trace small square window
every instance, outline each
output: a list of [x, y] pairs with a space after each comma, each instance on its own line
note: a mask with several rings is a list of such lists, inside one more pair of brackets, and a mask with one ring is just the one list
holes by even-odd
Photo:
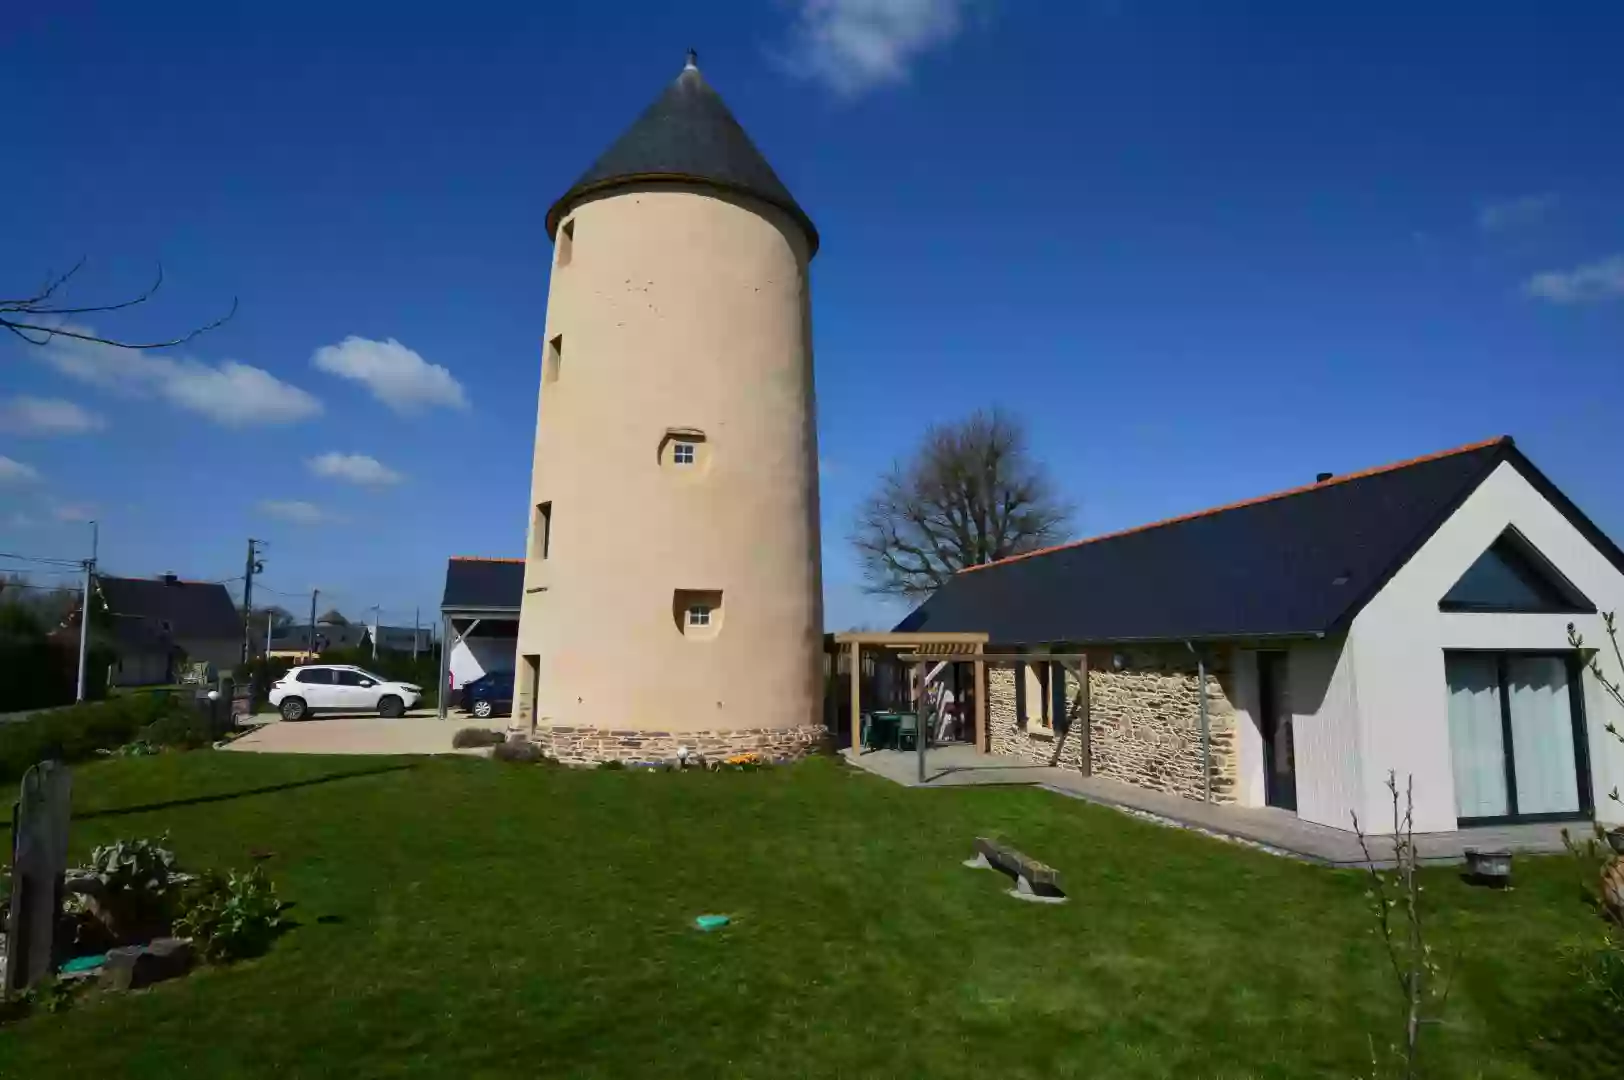
[[696, 448], [693, 443], [685, 442], [679, 442], [674, 445], [673, 452], [673, 462], [678, 465], [691, 465], [695, 462]]
[[676, 630], [681, 634], [699, 640], [710, 640], [720, 632], [724, 619], [724, 610], [722, 594], [719, 590], [676, 589], [673, 595], [671, 611]]

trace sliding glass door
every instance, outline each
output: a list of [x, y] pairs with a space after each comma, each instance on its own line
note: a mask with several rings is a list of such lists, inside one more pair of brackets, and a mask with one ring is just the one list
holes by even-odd
[[1587, 816], [1591, 807], [1577, 664], [1572, 654], [1478, 653], [1446, 653], [1449, 730], [1458, 819], [1464, 824], [1498, 820], [1527, 820]]

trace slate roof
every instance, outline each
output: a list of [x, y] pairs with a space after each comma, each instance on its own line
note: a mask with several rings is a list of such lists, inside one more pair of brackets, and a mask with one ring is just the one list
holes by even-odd
[[97, 588], [110, 613], [123, 619], [139, 618], [145, 620], [156, 630], [166, 632], [173, 639], [242, 639], [242, 619], [224, 584], [162, 579], [125, 578], [97, 575]]
[[465, 557], [453, 557], [448, 563], [441, 610], [471, 610], [510, 611], [517, 617], [523, 598], [524, 560]]
[[1321, 635], [1341, 631], [1500, 462], [1509, 461], [1624, 573], [1623, 553], [1504, 437], [1410, 461], [961, 571], [897, 626], [900, 631], [985, 631], [999, 644], [1205, 640]]
[[[318, 649], [358, 649], [369, 642], [369, 626], [362, 624], [339, 624], [318, 622], [315, 628]], [[310, 629], [308, 624], [291, 624], [273, 630], [269, 645], [272, 651], [305, 651], [309, 649]]]
[[563, 217], [583, 196], [625, 185], [655, 182], [707, 184], [726, 191], [752, 196], [787, 212], [804, 230], [814, 255], [820, 241], [815, 227], [716, 92], [702, 77], [690, 52], [688, 64], [678, 77], [551, 207], [545, 220], [549, 236], [554, 236]]

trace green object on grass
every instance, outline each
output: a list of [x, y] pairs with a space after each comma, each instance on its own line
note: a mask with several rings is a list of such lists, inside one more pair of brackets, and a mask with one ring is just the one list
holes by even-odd
[[106, 954], [97, 955], [76, 957], [62, 963], [60, 970], [62, 974], [72, 974], [94, 970], [105, 964]]
[[709, 931], [727, 926], [730, 920], [728, 916], [722, 915], [707, 914], [696, 917], [695, 924], [700, 930]]

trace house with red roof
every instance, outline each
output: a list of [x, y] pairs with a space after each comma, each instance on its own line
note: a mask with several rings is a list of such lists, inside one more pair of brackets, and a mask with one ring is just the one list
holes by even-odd
[[[1624, 748], [1605, 729], [1624, 729], [1624, 710], [1591, 668], [1620, 680], [1601, 614], [1624, 609], [1624, 553], [1506, 437], [1502, 438], [1344, 476], [1321, 475], [1303, 487], [963, 570], [896, 627], [906, 633], [987, 633], [985, 688], [973, 737], [987, 753], [1064, 768], [1201, 801], [1276, 809], [1312, 822], [1348, 830], [1354, 814], [1374, 832], [1391, 819], [1388, 774], [1413, 785], [1415, 831], [1446, 831], [1485, 823], [1624, 818], [1624, 807], [1608, 794], [1624, 783]], [[1030, 659], [1045, 652], [1085, 661], [1056, 663]], [[1000, 649], [1023, 659], [998, 666]]]

